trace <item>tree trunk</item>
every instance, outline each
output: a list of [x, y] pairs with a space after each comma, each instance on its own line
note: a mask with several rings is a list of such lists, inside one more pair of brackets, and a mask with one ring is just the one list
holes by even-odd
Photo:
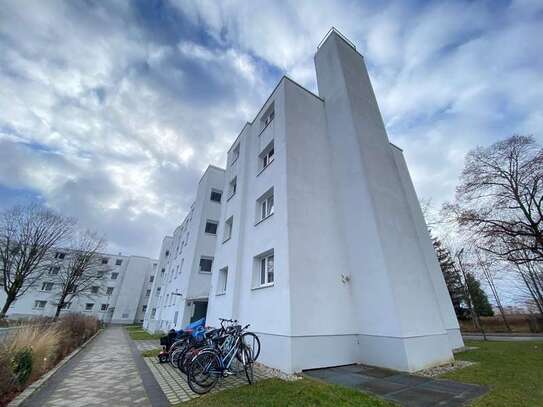
[[7, 295], [6, 300], [2, 309], [0, 312], [0, 319], [6, 318], [5, 317], [5, 316], [12, 303], [13, 303], [15, 299], [15, 295], [11, 294], [12, 293], [7, 293]]
[[58, 318], [65, 303], [66, 295], [65, 293], [62, 293], [60, 298], [58, 302], [54, 318], [55, 320], [58, 319]]

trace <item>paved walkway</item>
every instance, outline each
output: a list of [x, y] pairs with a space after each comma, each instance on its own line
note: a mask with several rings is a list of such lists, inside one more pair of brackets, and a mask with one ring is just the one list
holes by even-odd
[[129, 340], [122, 327], [110, 327], [103, 332], [82, 351], [55, 374], [51, 378], [46, 385], [25, 402], [22, 406], [68, 406], [72, 407], [95, 406], [151, 406], [145, 390], [129, 344]]
[[485, 394], [488, 390], [482, 386], [460, 383], [448, 380], [435, 379], [402, 373], [395, 371], [361, 365], [351, 365], [331, 368], [310, 370], [303, 373], [306, 375], [330, 383], [337, 384], [374, 394], [382, 398], [393, 401], [402, 406], [417, 407], [431, 407], [436, 406], [449, 407], [465, 405], [470, 401]]
[[[149, 358], [148, 356], [145, 361], [168, 400], [172, 404], [177, 404], [201, 396], [193, 392], [188, 385], [186, 377], [180, 370], [173, 367], [168, 363], [159, 364], [157, 357]], [[244, 371], [240, 371], [238, 374], [219, 379], [218, 383], [211, 391], [212, 394], [226, 389], [248, 384]], [[274, 377], [269, 370], [261, 367], [257, 363], [254, 367], [254, 379], [257, 381]]]

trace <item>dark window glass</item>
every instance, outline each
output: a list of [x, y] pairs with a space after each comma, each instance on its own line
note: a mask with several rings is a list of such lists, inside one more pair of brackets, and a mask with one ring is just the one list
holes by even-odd
[[221, 201], [222, 193], [218, 191], [212, 191], [211, 194], [210, 198], [212, 201], [219, 202]]
[[215, 234], [216, 234], [217, 230], [217, 223], [211, 222], [206, 222], [205, 231], [206, 233]]
[[212, 259], [202, 258], [200, 260], [200, 271], [209, 272], [211, 272], [213, 260]]

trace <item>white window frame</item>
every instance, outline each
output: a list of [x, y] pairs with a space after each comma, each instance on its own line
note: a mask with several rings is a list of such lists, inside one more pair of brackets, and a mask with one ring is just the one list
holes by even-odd
[[107, 287], [106, 291], [106, 295], [108, 295], [108, 296], [113, 294], [114, 290], [114, 287]]
[[54, 283], [52, 282], [43, 282], [42, 284], [41, 291], [52, 291], [53, 287], [54, 287]]
[[229, 183], [229, 194], [227, 199], [229, 199], [233, 197], [236, 193], [237, 189], [237, 176], [233, 177]]
[[273, 249], [265, 253], [255, 257], [255, 265], [253, 279], [253, 287], [255, 289], [273, 286], [275, 283], [275, 270], [274, 253]]
[[[198, 264], [199, 270], [200, 273], [209, 274], [212, 272], [214, 257], [206, 256], [201, 256]], [[201, 260], [203, 259], [212, 261], [211, 262], [211, 269], [208, 271], [202, 270], [201, 265]]]
[[256, 224], [261, 222], [273, 215], [274, 211], [274, 191], [273, 186], [257, 200], [257, 205]]
[[[206, 220], [206, 223], [204, 228], [204, 232], [209, 235], [216, 236], [217, 234], [218, 227], [219, 225], [219, 221], [209, 220], [210, 219]], [[206, 229], [208, 224], [215, 224], [216, 230], [215, 228], [215, 233], [208, 232]]]
[[[100, 312], [106, 312], [108, 310], [109, 306], [110, 305], [106, 303], [104, 304], [105, 303], [101, 304]], [[105, 305], [105, 310], [104, 308]]]
[[[95, 303], [86, 303], [85, 305], [85, 309], [83, 310], [88, 311], [92, 311], [94, 308]], [[89, 308], [88, 306], [90, 305], [91, 307]]]
[[232, 156], [230, 165], [232, 165], [239, 159], [240, 153], [240, 144], [238, 141], [232, 149]]
[[224, 230], [223, 243], [224, 243], [231, 239], [233, 228], [233, 216], [230, 216], [225, 222], [224, 226]]
[[34, 303], [34, 309], [41, 309], [41, 310], [45, 309], [47, 302], [48, 301], [42, 300], [36, 300]]
[[224, 267], [219, 270], [219, 274], [217, 282], [217, 288], [216, 295], [222, 295], [226, 294], [228, 279], [228, 267]]
[[111, 275], [111, 280], [117, 280], [119, 275], [119, 273], [117, 272], [112, 272]]
[[[210, 201], [221, 204], [223, 192], [217, 189], [212, 188], [210, 194]], [[217, 194], [221, 195], [220, 196], [218, 201], [212, 199], [212, 197], [214, 193]]]

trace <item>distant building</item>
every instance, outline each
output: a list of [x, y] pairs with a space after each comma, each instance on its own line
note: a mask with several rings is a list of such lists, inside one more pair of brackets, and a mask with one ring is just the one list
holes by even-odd
[[[405, 371], [414, 371], [453, 360], [452, 350], [464, 346], [458, 324], [402, 151], [389, 142], [363, 58], [349, 41], [333, 29], [320, 45], [315, 57], [319, 95], [314, 94], [286, 77], [282, 79], [251, 123], [247, 123], [228, 152], [226, 171], [213, 167], [213, 178], [208, 170], [200, 182], [196, 201], [189, 215], [173, 236], [164, 239], [158, 273], [144, 325], [148, 330], [165, 330], [201, 316], [207, 306], [207, 324], [216, 325], [219, 317], [234, 318], [249, 324], [263, 342], [260, 362], [286, 372], [360, 362]], [[189, 233], [188, 248], [181, 244]]]
[[[148, 299], [147, 291], [151, 286], [157, 267], [157, 261], [146, 257], [105, 254], [101, 254], [100, 266], [105, 272], [104, 280], [97, 281], [96, 286], [79, 295], [65, 306], [60, 314], [75, 312], [95, 316], [102, 321], [120, 324], [130, 324], [143, 322]], [[55, 261], [36, 284], [14, 302], [6, 314], [10, 318], [23, 318], [41, 316], [54, 316], [57, 308], [59, 288], [59, 283], [56, 278], [70, 254], [69, 250], [56, 249], [54, 256]], [[0, 290], [0, 303], [4, 303], [6, 296], [5, 291]]]
[[151, 290], [152, 294], [143, 326], [150, 331], [162, 331], [175, 327], [179, 328], [193, 321], [206, 316], [211, 275], [217, 239], [217, 232], [221, 211], [221, 202], [227, 201], [223, 191], [225, 181], [224, 170], [210, 165], [203, 175], [199, 183], [195, 201], [183, 222], [175, 230], [173, 236], [168, 236], [163, 239], [156, 277]]

